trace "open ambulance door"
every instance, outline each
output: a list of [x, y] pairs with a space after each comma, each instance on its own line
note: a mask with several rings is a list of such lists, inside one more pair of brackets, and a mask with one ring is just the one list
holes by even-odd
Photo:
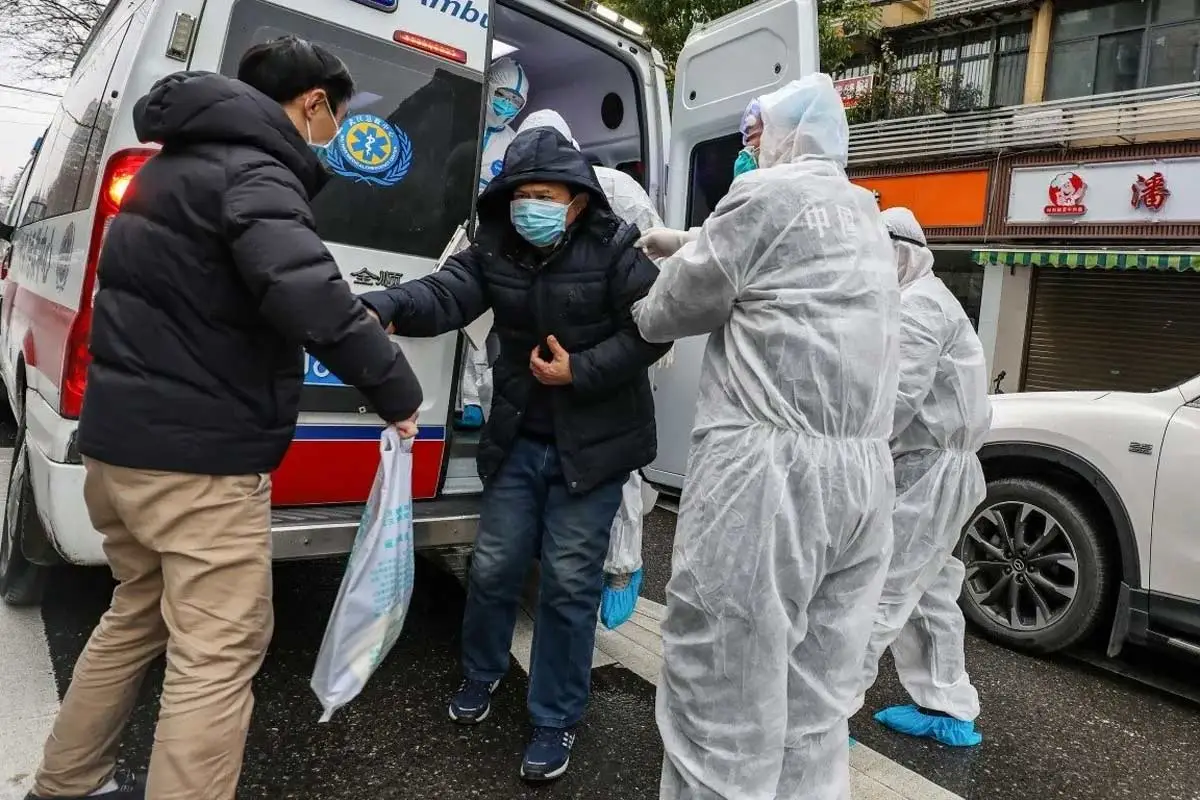
[[[700, 226], [732, 182], [734, 161], [742, 146], [738, 127], [744, 110], [752, 99], [819, 69], [816, 0], [762, 0], [692, 31], [676, 64], [666, 198], [666, 225], [681, 229]], [[678, 341], [671, 365], [654, 373], [659, 457], [644, 473], [651, 482], [675, 489], [682, 488], [695, 412], [701, 363], [707, 335]]]

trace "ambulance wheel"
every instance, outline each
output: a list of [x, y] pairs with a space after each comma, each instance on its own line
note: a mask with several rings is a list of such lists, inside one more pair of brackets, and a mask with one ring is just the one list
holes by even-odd
[[[34, 535], [41, 535], [30, 476], [26, 437], [19, 432], [10, 475], [2, 529], [0, 529], [0, 596], [6, 604], [14, 606], [34, 606], [41, 603], [50, 569], [34, 564], [26, 559], [22, 550], [22, 540], [32, 530]], [[31, 526], [39, 526], [37, 531]]]

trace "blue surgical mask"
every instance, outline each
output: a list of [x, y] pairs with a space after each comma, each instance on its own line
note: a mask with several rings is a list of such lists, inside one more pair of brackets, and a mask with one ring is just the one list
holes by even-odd
[[491, 108], [494, 115], [500, 120], [505, 123], [509, 122], [518, 115], [520, 108], [512, 101], [503, 97], [493, 97], [491, 104]]
[[738, 155], [733, 168], [733, 173], [735, 178], [747, 172], [755, 170], [758, 166], [756, 154], [749, 148], [744, 148]]
[[535, 247], [548, 247], [556, 244], [565, 232], [568, 205], [552, 201], [529, 199], [516, 199], [510, 203], [510, 219], [517, 233]]

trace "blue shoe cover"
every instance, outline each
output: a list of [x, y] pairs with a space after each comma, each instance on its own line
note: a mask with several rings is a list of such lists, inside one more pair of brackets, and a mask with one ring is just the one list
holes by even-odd
[[897, 732], [917, 737], [930, 738], [948, 746], [957, 747], [967, 747], [979, 745], [984, 738], [975, 729], [973, 721], [964, 721], [949, 717], [936, 716], [923, 713], [914, 705], [905, 705], [886, 708], [873, 715], [876, 721]]
[[856, 746], [857, 742], [853, 737], [849, 737], [849, 746], [851, 747]]
[[460, 416], [456, 421], [455, 427], [461, 430], [476, 430], [482, 427], [484, 420], [482, 409], [479, 405], [468, 405], [463, 408]]
[[[643, 577], [643, 570], [639, 569], [623, 581], [626, 576], [605, 576], [605, 584], [602, 595], [600, 613], [601, 622], [609, 629], [614, 629], [630, 619], [636, 606]], [[619, 588], [609, 585], [614, 577], [625, 584]]]

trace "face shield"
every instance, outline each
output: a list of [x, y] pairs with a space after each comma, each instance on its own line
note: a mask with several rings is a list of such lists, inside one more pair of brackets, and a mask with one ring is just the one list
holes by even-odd
[[524, 107], [528, 97], [528, 83], [524, 69], [513, 59], [506, 57], [494, 61], [488, 73], [488, 106], [486, 112], [486, 123], [489, 128], [496, 129], [503, 127], [513, 120]]

